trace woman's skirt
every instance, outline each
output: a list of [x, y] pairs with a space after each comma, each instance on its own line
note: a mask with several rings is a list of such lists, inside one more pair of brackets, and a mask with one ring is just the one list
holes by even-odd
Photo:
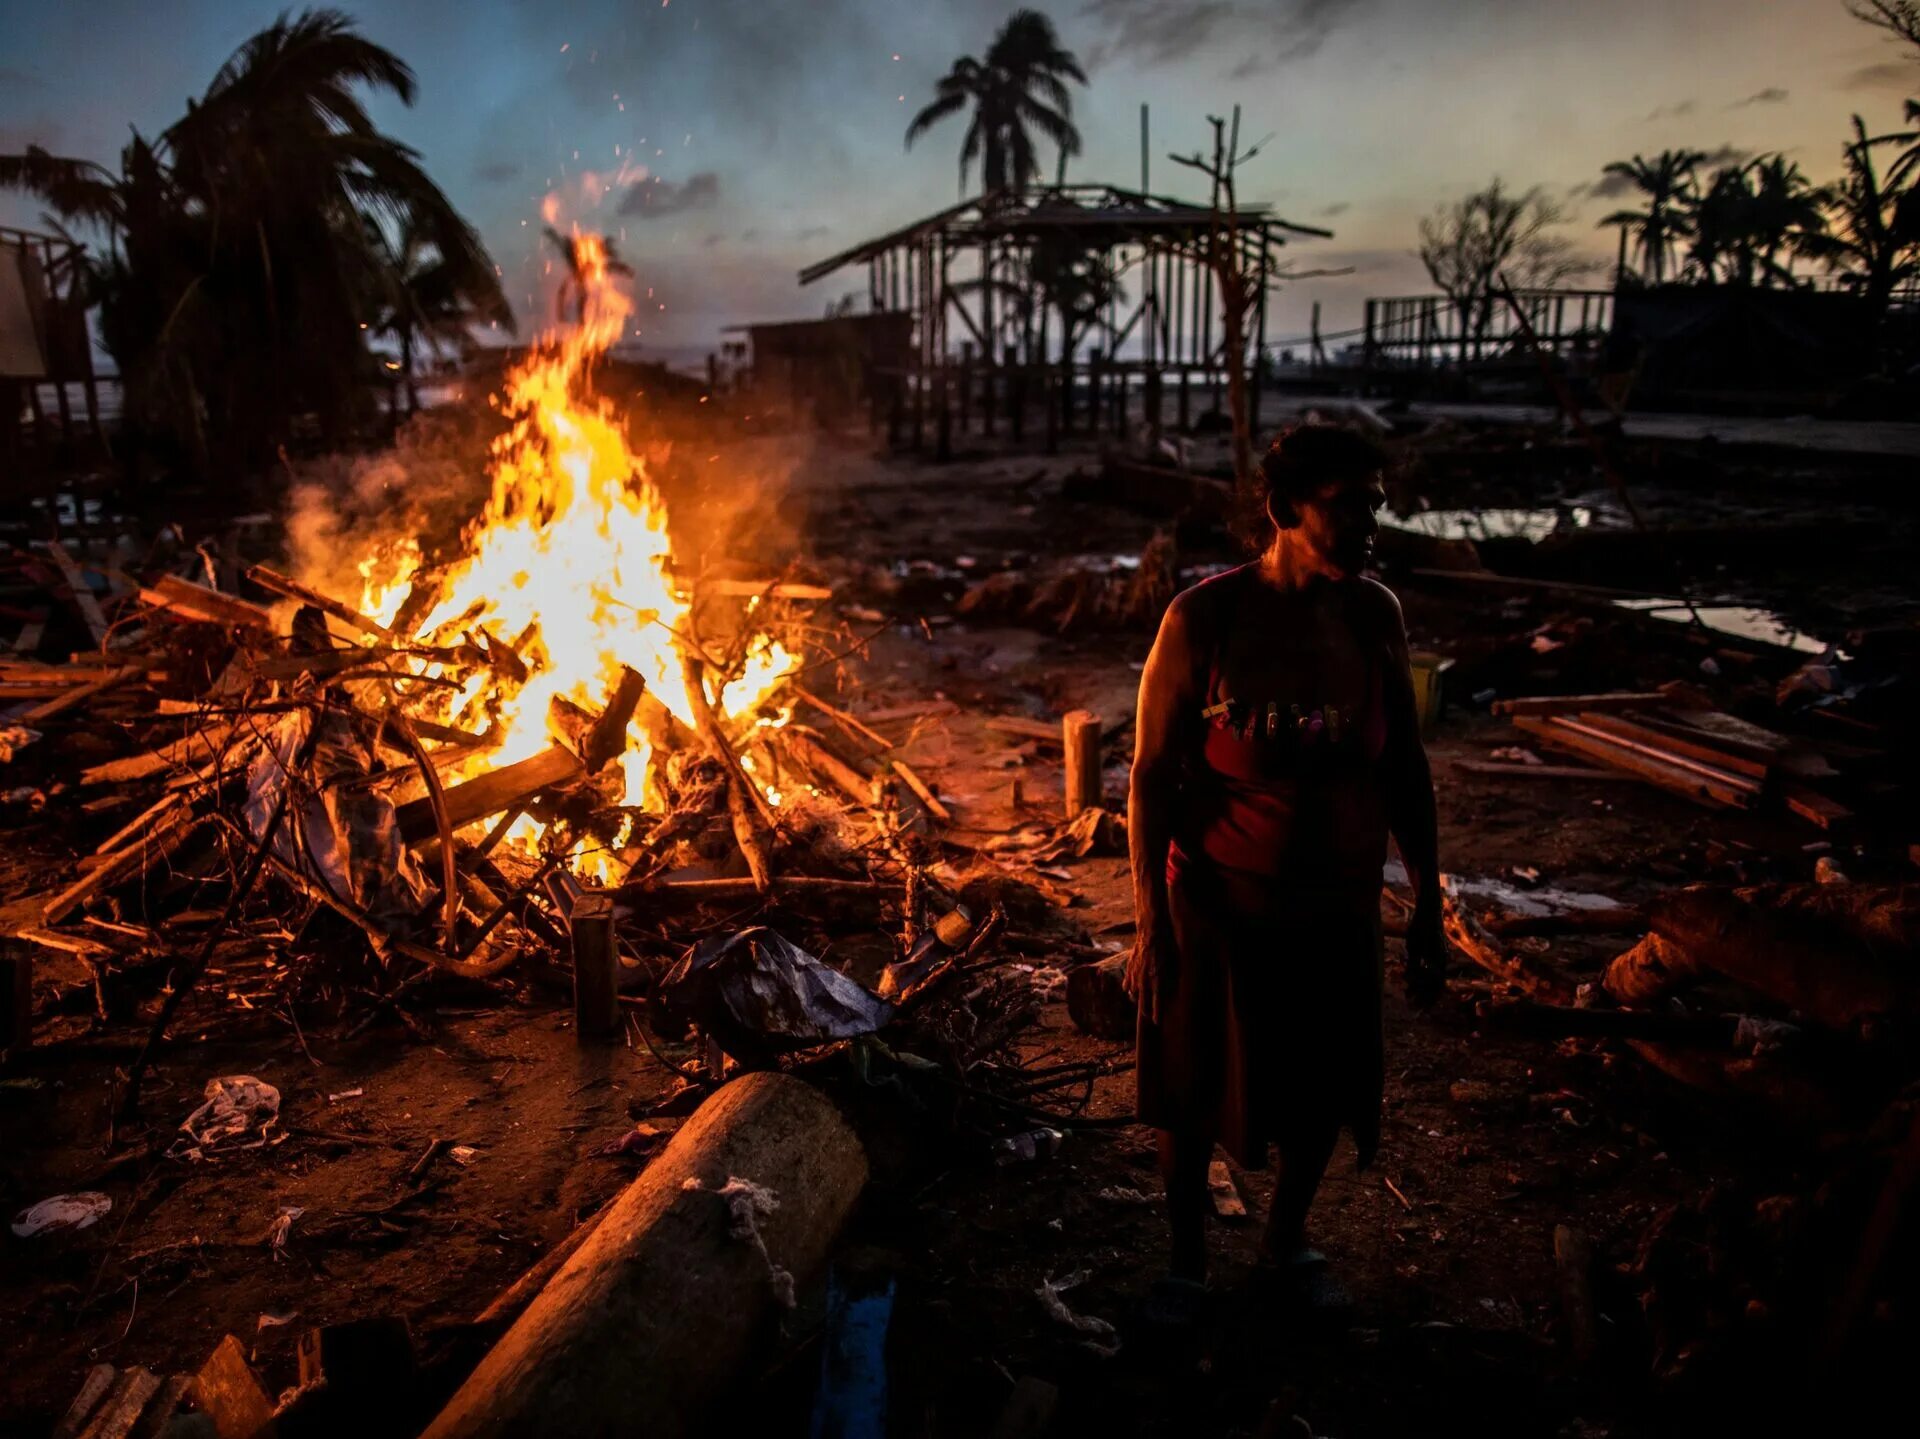
[[1363, 1168], [1378, 1146], [1383, 1077], [1381, 1017], [1382, 956], [1378, 884], [1301, 887], [1276, 878], [1228, 870], [1173, 850], [1169, 858], [1169, 902], [1176, 957], [1158, 1022], [1139, 1021], [1137, 1033], [1137, 1111], [1141, 1121], [1158, 1128], [1212, 1135], [1243, 1167], [1261, 1167], [1271, 1144], [1309, 1143], [1334, 1128], [1352, 1132]]

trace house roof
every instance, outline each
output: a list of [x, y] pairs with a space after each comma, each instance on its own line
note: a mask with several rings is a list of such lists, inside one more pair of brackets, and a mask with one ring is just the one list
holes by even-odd
[[[1039, 188], [1019, 193], [1001, 190], [969, 199], [896, 230], [863, 242], [799, 271], [800, 282], [806, 285], [849, 265], [861, 263], [939, 233], [965, 241], [999, 238], [1030, 238], [1047, 232], [1076, 231], [1104, 237], [1112, 245], [1157, 237], [1170, 240], [1189, 238], [1211, 227], [1214, 212], [1206, 206], [1104, 184], [1079, 184]], [[1332, 231], [1293, 223], [1273, 215], [1266, 204], [1239, 205], [1235, 212], [1243, 227], [1260, 230], [1272, 243], [1284, 243], [1283, 232], [1331, 239]]]

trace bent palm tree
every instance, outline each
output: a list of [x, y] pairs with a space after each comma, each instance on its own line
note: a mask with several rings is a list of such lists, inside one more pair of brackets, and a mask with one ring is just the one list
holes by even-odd
[[188, 113], [152, 142], [137, 134], [122, 153], [119, 172], [35, 150], [0, 159], [0, 183], [39, 194], [60, 215], [104, 234], [107, 255], [94, 263], [102, 333], [128, 387], [129, 420], [178, 441], [201, 468], [241, 469], [264, 462], [301, 412], [317, 415], [322, 431], [332, 433], [364, 403], [368, 358], [362, 320], [376, 318], [388, 256], [371, 219], [398, 232], [410, 226], [463, 276], [462, 290], [491, 318], [507, 313], [480, 240], [418, 165], [415, 153], [374, 127], [357, 92], [383, 90], [411, 103], [413, 74], [397, 56], [358, 35], [346, 16], [323, 10], [282, 17], [236, 50]]
[[1920, 276], [1920, 190], [1913, 185], [1920, 162], [1910, 153], [1899, 157], [1883, 174], [1875, 166], [1873, 150], [1886, 139], [1869, 135], [1859, 115], [1853, 116], [1854, 138], [1843, 150], [1847, 173], [1824, 194], [1832, 223], [1825, 232], [1805, 236], [1799, 245], [1802, 253], [1824, 262], [1867, 301], [1874, 317], [1883, 315], [1896, 288]]
[[959, 159], [960, 190], [964, 197], [970, 165], [980, 160], [984, 191], [1024, 191], [1041, 171], [1033, 132], [1037, 131], [1056, 146], [1062, 159], [1080, 152], [1081, 138], [1071, 119], [1071, 96], [1065, 80], [1087, 83], [1075, 55], [1063, 48], [1049, 18], [1033, 10], [1018, 10], [999, 29], [984, 60], [962, 56], [936, 85], [937, 98], [915, 115], [906, 132], [907, 147], [943, 119], [973, 105], [973, 118], [964, 138]]
[[1752, 237], [1762, 284], [1793, 285], [1792, 258], [1803, 251], [1807, 238], [1824, 232], [1827, 223], [1820, 193], [1795, 164], [1779, 153], [1755, 161], [1752, 166]]
[[1632, 160], [1611, 162], [1603, 168], [1603, 174], [1629, 180], [1645, 198], [1644, 210], [1620, 210], [1597, 222], [1602, 226], [1620, 226], [1626, 235], [1636, 235], [1642, 273], [1653, 284], [1663, 283], [1674, 244], [1692, 234], [1685, 210], [1695, 185], [1695, 167], [1706, 158], [1703, 152], [1688, 150], [1667, 150], [1650, 160], [1636, 154]]

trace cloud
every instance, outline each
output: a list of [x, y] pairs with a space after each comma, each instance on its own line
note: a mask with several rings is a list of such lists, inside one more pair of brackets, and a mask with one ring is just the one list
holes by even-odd
[[1657, 107], [1643, 117], [1643, 123], [1653, 122], [1665, 119], [1683, 117], [1693, 114], [1697, 108], [1697, 102], [1691, 98], [1671, 104]]
[[630, 185], [617, 205], [619, 215], [641, 219], [658, 219], [685, 212], [711, 208], [719, 201], [720, 183], [714, 171], [699, 171], [690, 176], [683, 182], [675, 182], [655, 175]]
[[520, 161], [496, 160], [481, 161], [476, 165], [473, 173], [475, 181], [486, 184], [503, 184], [518, 178], [523, 172], [523, 166]]
[[1754, 152], [1728, 143], [1724, 143], [1717, 148], [1707, 152], [1700, 163], [1701, 168], [1715, 169], [1743, 164], [1753, 158]]
[[1371, 0], [1281, 0], [1277, 8], [1273, 0], [1087, 0], [1078, 14], [1103, 29], [1104, 35], [1083, 53], [1089, 71], [1116, 61], [1144, 68], [1178, 62], [1216, 43], [1246, 52], [1229, 73], [1229, 79], [1246, 79], [1315, 54], [1354, 12], [1367, 6]]
[[1341, 201], [1329, 204], [1318, 211], [1318, 215], [1322, 217], [1335, 217], [1348, 211], [1351, 207], [1348, 202]]
[[1726, 108], [1735, 109], [1759, 105], [1768, 105], [1784, 103], [1789, 99], [1789, 93], [1786, 89], [1775, 86], [1768, 86], [1741, 100], [1732, 103]]
[[1849, 90], [1884, 89], [1907, 92], [1920, 87], [1920, 66], [1910, 61], [1891, 61], [1872, 64], [1854, 70], [1842, 80], [1840, 88]]

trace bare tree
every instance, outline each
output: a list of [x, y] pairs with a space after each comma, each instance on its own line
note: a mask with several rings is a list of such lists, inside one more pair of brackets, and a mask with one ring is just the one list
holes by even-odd
[[1463, 350], [1475, 356], [1492, 318], [1496, 297], [1496, 278], [1503, 272], [1521, 288], [1550, 288], [1592, 272], [1596, 262], [1579, 254], [1569, 239], [1552, 231], [1567, 220], [1564, 211], [1539, 186], [1511, 194], [1497, 177], [1486, 188], [1440, 208], [1421, 222], [1419, 255], [1433, 283], [1452, 299], [1460, 315]]
[[1222, 117], [1208, 116], [1213, 132], [1213, 156], [1171, 154], [1170, 159], [1206, 174], [1211, 183], [1211, 220], [1201, 259], [1214, 274], [1219, 291], [1223, 328], [1223, 352], [1227, 359], [1229, 412], [1232, 429], [1236, 482], [1243, 492], [1251, 484], [1255, 465], [1247, 387], [1247, 321], [1258, 302], [1265, 277], [1256, 273], [1249, 250], [1264, 253], [1264, 234], [1249, 248], [1239, 224], [1234, 173], [1237, 165], [1256, 156], [1262, 145], [1239, 150], [1239, 107], [1235, 105], [1230, 136]]
[[1850, 0], [1846, 8], [1853, 17], [1920, 50], [1920, 4], [1913, 0]]

